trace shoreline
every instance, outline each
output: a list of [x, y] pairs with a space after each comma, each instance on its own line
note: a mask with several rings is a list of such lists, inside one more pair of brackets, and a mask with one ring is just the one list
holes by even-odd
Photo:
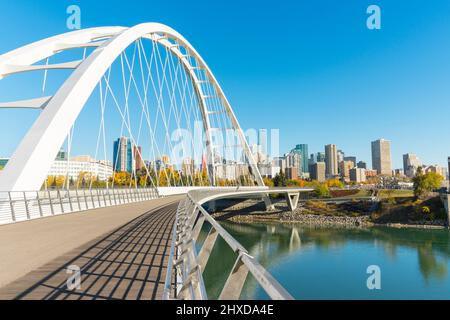
[[[429, 221], [425, 220], [419, 221], [412, 221], [407, 223], [394, 221], [386, 222], [372, 222], [371, 213], [342, 212], [336, 211], [324, 213], [315, 213], [303, 207], [298, 208], [292, 212], [288, 211], [286, 207], [280, 203], [276, 203], [276, 210], [268, 212], [256, 202], [248, 200], [244, 202], [234, 204], [226, 209], [219, 209], [213, 214], [216, 219], [238, 223], [275, 223], [311, 225], [329, 227], [354, 227], [359, 228], [382, 227], [387, 227], [400, 229], [404, 228], [427, 229], [431, 230], [436, 229], [449, 229], [445, 220], [439, 220]], [[232, 209], [233, 213], [228, 212], [228, 209]]]

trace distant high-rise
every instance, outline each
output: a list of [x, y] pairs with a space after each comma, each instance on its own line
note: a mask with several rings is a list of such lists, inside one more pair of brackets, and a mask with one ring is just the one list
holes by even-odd
[[350, 176], [350, 170], [354, 168], [354, 163], [351, 161], [341, 161], [340, 163], [339, 161], [340, 173], [342, 178], [349, 178]]
[[338, 163], [342, 161], [344, 161], [345, 156], [345, 152], [339, 149], [338, 151], [337, 149], [337, 155]]
[[291, 168], [293, 167], [297, 168], [297, 172], [301, 172], [302, 168], [302, 155], [298, 153], [294, 152], [292, 152], [286, 155], [286, 166], [287, 168]]
[[448, 179], [450, 180], [450, 155], [448, 158], [448, 173], [447, 171], [448, 175]]
[[353, 167], [356, 167], [357, 165], [356, 159], [357, 160], [355, 156], [346, 156], [345, 158], [344, 156], [344, 161], [351, 161], [353, 163]]
[[338, 175], [338, 164], [337, 149], [336, 145], [332, 144], [330, 144], [325, 146], [325, 156], [326, 170], [326, 174], [329, 178], [330, 177]]
[[267, 129], [263, 128], [260, 128], [258, 132], [258, 140], [259, 152], [266, 156], [268, 153], [268, 142]]
[[357, 168], [366, 169], [367, 169], [367, 166], [366, 162], [362, 161], [359, 161], [357, 164]]
[[308, 145], [306, 144], [297, 144], [295, 148], [291, 151], [300, 155], [301, 155], [301, 171], [304, 172], [309, 172], [308, 155]]
[[119, 172], [133, 172], [133, 159], [132, 148], [131, 143], [127, 137], [122, 137], [114, 142], [113, 155], [113, 165], [114, 171]]
[[392, 175], [391, 151], [391, 145], [390, 141], [383, 139], [379, 139], [371, 143], [372, 159], [372, 168], [377, 171], [378, 174], [383, 175]]
[[140, 170], [144, 168], [145, 168], [144, 162], [142, 158], [142, 150], [140, 146], [134, 146], [133, 148], [133, 152], [134, 166], [136, 170]]
[[316, 162], [310, 166], [310, 177], [312, 180], [316, 180], [320, 182], [324, 182], [326, 180], [326, 176], [325, 172], [326, 170], [326, 166], [324, 162]]
[[403, 155], [403, 171], [405, 175], [409, 177], [413, 177], [416, 174], [417, 170], [422, 164], [420, 160], [415, 154], [409, 153]]
[[316, 162], [325, 162], [325, 153], [323, 152], [318, 152], [316, 156]]

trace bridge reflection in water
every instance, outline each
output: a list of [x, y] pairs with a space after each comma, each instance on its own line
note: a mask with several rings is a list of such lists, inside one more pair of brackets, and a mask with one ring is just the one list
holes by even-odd
[[[450, 295], [450, 281], [447, 270], [450, 266], [450, 233], [446, 230], [398, 229], [385, 227], [361, 228], [349, 228], [315, 227], [306, 225], [273, 223], [244, 223], [222, 222], [225, 229], [243, 245], [296, 299], [447, 299]], [[222, 263], [207, 266], [204, 274], [205, 284], [209, 297], [216, 298], [236, 255], [219, 241], [211, 254], [211, 260], [221, 259]], [[367, 275], [366, 268], [370, 265], [379, 265], [382, 273], [382, 290], [369, 291], [366, 286]], [[264, 299], [269, 298], [252, 278], [248, 278], [244, 287], [241, 299]], [[203, 230], [202, 239], [207, 231]]]

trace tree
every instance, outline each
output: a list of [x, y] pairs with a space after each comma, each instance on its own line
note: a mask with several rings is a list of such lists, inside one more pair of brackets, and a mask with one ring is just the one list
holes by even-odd
[[286, 187], [287, 185], [287, 181], [286, 177], [283, 172], [284, 171], [280, 170], [280, 173], [275, 176], [273, 181], [275, 186], [278, 187]]
[[343, 182], [338, 179], [331, 179], [326, 182], [326, 183], [329, 188], [334, 187], [339, 188], [343, 188], [344, 186]]
[[263, 181], [265, 185], [265, 186], [269, 187], [273, 187], [274, 185], [274, 184], [273, 180], [266, 177], [265, 178], [264, 176]]
[[414, 196], [417, 198], [423, 198], [428, 196], [431, 191], [440, 187], [444, 178], [441, 175], [434, 172], [428, 172], [425, 175], [420, 167], [417, 171], [416, 175], [413, 179], [414, 191]]
[[319, 197], [329, 197], [330, 195], [330, 193], [329, 188], [327, 183], [320, 183], [315, 181], [315, 182], [312, 183], [312, 186], [314, 189], [315, 194]]

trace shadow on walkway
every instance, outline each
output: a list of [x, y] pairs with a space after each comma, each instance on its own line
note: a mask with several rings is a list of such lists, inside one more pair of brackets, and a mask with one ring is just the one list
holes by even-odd
[[[38, 300], [55, 299], [67, 300], [90, 299], [127, 299], [131, 300], [148, 299], [162, 299], [164, 283], [171, 243], [171, 234], [178, 202], [158, 208], [153, 209], [103, 237], [92, 241], [60, 257], [0, 289], [0, 299], [34, 299]], [[73, 275], [67, 271], [69, 266], [76, 266], [80, 268], [81, 274], [81, 289], [68, 290], [67, 279]]]

